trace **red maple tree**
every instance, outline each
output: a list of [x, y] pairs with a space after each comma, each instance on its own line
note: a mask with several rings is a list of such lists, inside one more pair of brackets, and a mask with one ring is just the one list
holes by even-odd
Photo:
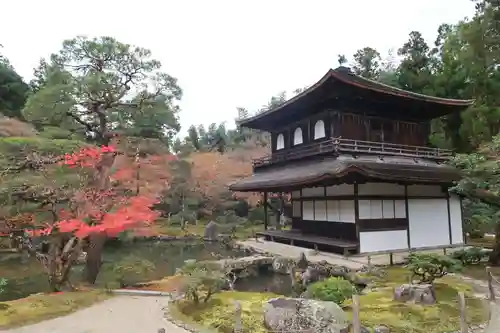
[[[116, 236], [124, 231], [150, 224], [160, 215], [151, 208], [157, 201], [154, 195], [148, 193], [144, 195], [137, 193], [131, 194], [129, 189], [119, 186], [120, 182], [129, 182], [132, 175], [137, 174], [129, 169], [139, 167], [135, 165], [120, 168], [110, 173], [110, 166], [103, 172], [102, 163], [111, 158], [113, 163], [118, 152], [114, 146], [85, 148], [75, 153], [63, 155], [59, 164], [64, 168], [73, 168], [77, 172], [83, 174], [90, 170], [91, 177], [87, 179], [87, 184], [74, 192], [66, 209], [60, 209], [53, 213], [55, 220], [50, 223], [44, 223], [41, 228], [26, 230], [30, 236], [43, 236], [49, 238], [50, 250], [46, 253], [37, 254], [48, 274], [50, 284], [54, 290], [60, 290], [63, 285], [69, 282], [69, 276], [71, 268], [83, 251], [87, 240], [97, 235], [103, 239], [112, 236]], [[102, 186], [104, 177], [106, 177], [106, 186]]]

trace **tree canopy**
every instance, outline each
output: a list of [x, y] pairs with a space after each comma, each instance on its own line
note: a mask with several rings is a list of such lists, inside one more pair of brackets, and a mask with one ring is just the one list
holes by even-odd
[[91, 39], [84, 37], [63, 41], [62, 49], [57, 53], [51, 55], [50, 59], [41, 61], [40, 66], [35, 71], [35, 79], [31, 84], [35, 92], [29, 97], [23, 112], [25, 118], [41, 127], [46, 126], [57, 126], [84, 135], [101, 144], [107, 144], [117, 130], [127, 134], [143, 135], [147, 137], [170, 138], [179, 130], [177, 101], [181, 98], [182, 92], [175, 78], [161, 71], [161, 63], [153, 58], [149, 50], [122, 43], [111, 37], [103, 37]]

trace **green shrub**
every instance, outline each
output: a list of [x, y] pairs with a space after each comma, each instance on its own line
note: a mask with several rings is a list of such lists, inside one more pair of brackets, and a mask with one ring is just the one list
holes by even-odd
[[120, 285], [120, 287], [124, 287], [130, 285], [143, 279], [145, 275], [155, 270], [155, 266], [152, 262], [143, 259], [134, 255], [129, 255], [113, 266], [113, 271], [117, 281]]
[[0, 294], [4, 293], [6, 288], [8, 284], [8, 280], [4, 278], [0, 278]]
[[72, 137], [72, 132], [68, 130], [58, 127], [51, 126], [47, 126], [43, 128], [44, 129], [40, 132], [40, 136], [41, 136], [48, 139], [65, 139], [70, 140]]
[[309, 288], [309, 293], [312, 298], [324, 301], [329, 301], [334, 302], [340, 305], [346, 300], [351, 298], [355, 291], [354, 288], [350, 282], [342, 278], [335, 277], [331, 277], [323, 281], [317, 282], [312, 284]]
[[185, 295], [186, 299], [191, 301], [196, 304], [199, 304], [201, 300], [205, 303], [216, 293], [220, 291], [227, 282], [226, 275], [221, 271], [209, 263], [199, 263], [193, 260], [194, 261], [187, 261], [186, 264], [177, 272], [185, 278], [185, 282], [182, 288], [182, 291]]
[[246, 217], [248, 216], [250, 207], [247, 201], [245, 200], [240, 200], [236, 201], [232, 208], [237, 216], [242, 217]]
[[248, 219], [251, 221], [264, 221], [265, 217], [265, 214], [264, 209], [262, 206], [260, 207], [251, 208], [248, 213]]
[[464, 266], [466, 265], [477, 264], [479, 263], [488, 256], [488, 253], [483, 250], [482, 248], [476, 247], [469, 247], [471, 248], [461, 249], [452, 253], [451, 257], [457, 260], [460, 260]]
[[411, 271], [411, 279], [418, 278], [418, 283], [433, 283], [435, 279], [442, 277], [448, 273], [460, 271], [462, 269], [462, 265], [459, 260], [446, 256], [442, 256], [434, 254], [416, 253], [411, 253], [408, 258], [408, 263], [406, 267]]

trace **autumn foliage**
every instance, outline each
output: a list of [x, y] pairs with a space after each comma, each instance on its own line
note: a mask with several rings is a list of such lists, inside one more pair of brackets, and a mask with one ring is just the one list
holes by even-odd
[[[73, 209], [61, 209], [57, 215], [59, 220], [54, 223], [47, 224], [41, 229], [29, 231], [33, 236], [50, 235], [56, 232], [65, 233], [70, 233], [79, 238], [84, 238], [92, 234], [98, 233], [108, 236], [115, 236], [126, 230], [152, 223], [159, 215], [150, 208], [156, 203], [155, 197], [150, 195], [141, 195], [129, 196], [125, 195], [126, 191], [118, 187], [104, 189], [88, 186], [76, 191], [72, 199]], [[105, 157], [119, 154], [114, 146], [104, 146], [85, 148], [75, 153], [69, 153], [64, 155], [60, 163], [63, 167], [83, 169], [93, 169], [98, 170]], [[122, 168], [117, 170], [111, 175], [114, 181], [127, 180], [134, 174], [132, 165], [127, 168]]]

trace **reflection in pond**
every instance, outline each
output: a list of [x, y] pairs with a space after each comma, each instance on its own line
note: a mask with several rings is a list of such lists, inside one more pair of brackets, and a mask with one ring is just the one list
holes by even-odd
[[234, 289], [238, 291], [261, 292], [269, 292], [281, 295], [290, 296], [293, 294], [292, 289], [292, 285], [290, 277], [288, 274], [277, 274], [269, 270], [259, 270], [258, 275], [250, 277], [239, 279], [236, 281]]
[[[97, 280], [97, 286], [111, 288], [119, 287], [116, 269], [117, 265], [133, 265], [137, 263], [126, 263], [127, 258], [134, 257], [149, 262], [152, 269], [141, 271], [139, 275], [134, 277], [133, 282], [143, 282], [160, 279], [163, 277], [175, 274], [176, 269], [182, 267], [186, 259], [211, 260], [223, 258], [245, 256], [243, 251], [233, 250], [216, 243], [201, 243], [169, 242], [139, 242], [137, 243], [128, 243], [122, 246], [106, 247], [103, 259], [103, 265]], [[4, 293], [0, 294], [0, 301], [10, 300], [25, 297], [31, 294], [50, 291], [46, 276], [42, 270], [41, 266], [34, 257], [26, 258], [16, 254], [0, 254], [0, 277], [9, 280]], [[84, 266], [76, 266], [73, 270], [71, 280], [73, 284], [79, 284]]]

